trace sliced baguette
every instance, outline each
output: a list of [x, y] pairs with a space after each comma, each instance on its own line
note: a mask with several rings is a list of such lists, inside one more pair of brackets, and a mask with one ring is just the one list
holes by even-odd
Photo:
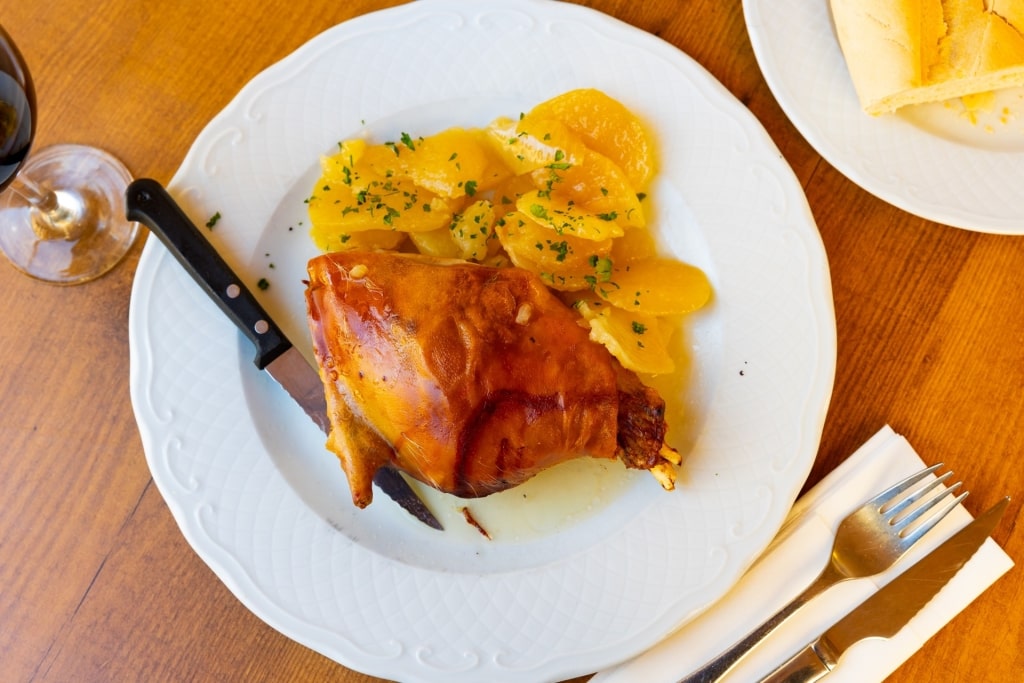
[[939, 101], [1011, 87], [1024, 85], [1024, 0], [829, 0], [841, 48], [861, 105], [868, 114], [880, 115], [908, 105]]

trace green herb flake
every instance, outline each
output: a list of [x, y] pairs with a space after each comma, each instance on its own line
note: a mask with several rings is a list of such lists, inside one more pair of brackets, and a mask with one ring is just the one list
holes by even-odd
[[214, 213], [209, 220], [205, 224], [207, 228], [212, 230], [221, 219], [221, 214], [218, 210], [218, 212]]
[[547, 219], [549, 218], [547, 211], [544, 206], [540, 204], [535, 203], [530, 205], [530, 213], [534, 216], [538, 218]]
[[270, 286], [269, 281], [265, 278], [261, 278], [257, 283], [257, 287], [261, 290], [267, 290]]
[[571, 249], [565, 240], [555, 243], [549, 243], [549, 250], [556, 252], [556, 262], [564, 262]]
[[595, 272], [595, 281], [606, 282], [610, 281], [612, 274], [613, 264], [611, 259], [607, 257], [601, 257], [597, 255], [591, 255], [588, 262]]
[[639, 322], [634, 320], [631, 324], [633, 332], [638, 335], [643, 335], [647, 330], [646, 326]]

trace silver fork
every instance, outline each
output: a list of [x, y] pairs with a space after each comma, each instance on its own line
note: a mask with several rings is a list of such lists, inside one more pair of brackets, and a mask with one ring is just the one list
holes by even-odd
[[955, 494], [963, 485], [958, 482], [925, 500], [926, 496], [952, 476], [952, 471], [946, 473], [912, 491], [924, 479], [941, 467], [940, 463], [912, 475], [879, 494], [849, 515], [840, 523], [835, 536], [830, 561], [807, 589], [756, 629], [705, 665], [679, 681], [679, 683], [711, 683], [719, 680], [757, 644], [772, 633], [793, 614], [816, 596], [837, 583], [850, 579], [868, 577], [885, 571], [897, 561], [925, 534], [969, 494], [964, 492], [949, 500], [945, 506], [927, 518], [921, 519], [944, 500]]

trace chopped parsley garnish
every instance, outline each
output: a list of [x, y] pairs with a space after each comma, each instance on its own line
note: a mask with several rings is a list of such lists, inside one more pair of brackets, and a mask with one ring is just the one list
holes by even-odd
[[606, 282], [611, 280], [613, 264], [611, 259], [607, 257], [600, 257], [597, 255], [592, 255], [589, 259], [589, 265], [595, 270], [595, 281]]
[[571, 249], [566, 241], [562, 241], [553, 243], [549, 241], [549, 250], [556, 252], [556, 261], [563, 262], [566, 258]]

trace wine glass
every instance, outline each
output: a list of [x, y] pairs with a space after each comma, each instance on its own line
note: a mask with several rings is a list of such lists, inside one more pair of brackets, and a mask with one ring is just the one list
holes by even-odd
[[124, 192], [131, 177], [124, 165], [111, 155], [99, 149], [75, 144], [54, 145], [29, 155], [36, 128], [36, 105], [34, 89], [28, 67], [8, 33], [0, 25], [0, 249], [17, 268], [34, 278], [58, 284], [75, 284], [99, 277], [117, 264], [130, 247], [138, 231], [138, 224], [125, 219]]

